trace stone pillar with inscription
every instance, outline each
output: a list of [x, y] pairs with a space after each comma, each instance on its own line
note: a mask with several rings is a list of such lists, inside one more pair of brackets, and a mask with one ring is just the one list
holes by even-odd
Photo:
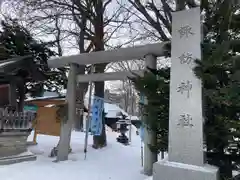
[[201, 59], [201, 33], [200, 8], [193, 8], [193, 9], [175, 12], [172, 16], [172, 37], [171, 68], [170, 95], [169, 129], [169, 153], [168, 158], [154, 164], [153, 176], [153, 180], [214, 180], [218, 179], [218, 169], [215, 167], [207, 165], [204, 161], [203, 140], [203, 127], [202, 104], [202, 89], [201, 80], [196, 77], [193, 71], [195, 64], [195, 59]]

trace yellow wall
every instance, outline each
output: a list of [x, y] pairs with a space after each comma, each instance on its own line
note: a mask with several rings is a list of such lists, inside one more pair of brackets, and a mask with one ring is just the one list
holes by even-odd
[[36, 142], [37, 134], [41, 134], [53, 136], [60, 136], [61, 125], [59, 120], [56, 115], [56, 112], [58, 108], [53, 106], [54, 107], [45, 107], [51, 105], [57, 105], [62, 104], [66, 101], [65, 100], [51, 99], [43, 99], [45, 100], [40, 99], [42, 100], [37, 100], [27, 101], [26, 104], [30, 104], [38, 106], [36, 121], [35, 128], [34, 126], [35, 131], [34, 134], [34, 138], [33, 140], [35, 144]]

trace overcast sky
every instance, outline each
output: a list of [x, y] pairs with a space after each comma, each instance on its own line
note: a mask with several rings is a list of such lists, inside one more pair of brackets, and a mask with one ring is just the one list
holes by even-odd
[[[113, 46], [117, 46], [124, 43], [129, 41], [131, 38], [131, 37], [135, 35], [133, 31], [132, 33], [128, 27], [123, 27], [125, 28], [122, 28], [114, 34], [112, 39], [107, 43], [110, 44]], [[77, 54], [79, 53], [78, 49], [74, 48], [73, 45], [75, 43], [74, 40], [67, 39], [62, 45], [63, 45], [64, 49], [64, 56], [73, 55], [73, 54]], [[106, 14], [107, 15], [111, 17], [116, 10], [116, 9], [120, 7], [117, 5], [116, 0], [113, 0], [113, 3], [110, 4], [107, 9]], [[112, 89], [113, 86], [119, 86], [119, 81], [114, 81], [116, 82], [111, 81], [111, 83], [107, 82], [106, 85], [107, 88]], [[2, 12], [9, 13], [13, 16], [15, 15], [12, 12], [9, 8], [9, 7], [6, 8], [3, 3], [2, 10]], [[48, 41], [54, 37], [50, 35], [46, 36], [47, 35], [43, 36], [37, 37], [45, 41]], [[126, 46], [129, 46], [141, 44], [141, 45], [144, 44], [150, 43], [146, 41], [140, 41], [138, 42], [133, 44], [129, 44]], [[139, 29], [141, 28], [137, 23], [134, 27]], [[70, 25], [65, 22], [64, 26], [68, 26]], [[128, 0], [121, 0], [122, 2], [126, 2]], [[132, 17], [132, 20], [135, 20], [134, 17]], [[156, 0], [156, 2], [161, 2], [158, 0]], [[108, 69], [108, 71], [113, 71], [110, 69]], [[137, 69], [135, 68], [137, 67], [133, 66], [134, 69]], [[107, 30], [110, 27], [106, 27]]]

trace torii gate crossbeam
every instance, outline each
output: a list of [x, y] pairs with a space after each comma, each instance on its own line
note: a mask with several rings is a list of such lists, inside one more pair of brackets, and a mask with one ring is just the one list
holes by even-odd
[[170, 42], [165, 42], [163, 43], [149, 44], [147, 45], [131, 47], [127, 48], [123, 48], [112, 50], [104, 51], [100, 51], [88, 53], [84, 53], [77, 55], [68, 56], [64, 56], [48, 60], [48, 63], [49, 67], [53, 68], [57, 68], [62, 67], [68, 65], [72, 63], [81, 65], [94, 64], [106, 63], [123, 61], [134, 60], [142, 58], [147, 54], [151, 54], [157, 57], [162, 56], [164, 56], [165, 50], [165, 45], [169, 43]]
[[82, 82], [80, 83], [87, 82], [96, 82], [107, 81], [122, 80], [126, 80], [130, 77], [135, 77], [135, 75], [143, 76], [144, 74], [144, 70], [135, 70], [133, 71], [125, 71], [115, 72], [101, 73], [97, 73], [81, 75], [77, 75], [77, 82]]

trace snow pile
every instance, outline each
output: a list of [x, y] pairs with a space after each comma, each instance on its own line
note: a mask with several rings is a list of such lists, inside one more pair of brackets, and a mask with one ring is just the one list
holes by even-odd
[[132, 116], [130, 115], [126, 118], [130, 120], [131, 119], [132, 120], [136, 120], [134, 121], [139, 120], [141, 120], [137, 117], [139, 116]]
[[152, 176], [145, 179], [146, 180], [153, 180], [153, 177]]
[[[136, 135], [140, 141], [141, 140], [139, 134], [139, 130], [133, 125], [131, 125], [131, 138], [135, 137]], [[129, 131], [125, 134], [129, 135], [130, 133], [130, 127], [128, 127]]]
[[137, 126], [131, 125], [131, 128], [132, 132], [135, 132], [139, 130], [135, 127]]
[[129, 116], [127, 112], [126, 112], [118, 106], [115, 104], [113, 104], [107, 103], [105, 101], [104, 105], [104, 109], [107, 114], [106, 115], [107, 118], [113, 118], [118, 117], [120, 112], [126, 116]]
[[105, 131], [108, 133], [115, 132], [111, 129], [113, 128], [108, 127], [110, 126], [105, 125]]

